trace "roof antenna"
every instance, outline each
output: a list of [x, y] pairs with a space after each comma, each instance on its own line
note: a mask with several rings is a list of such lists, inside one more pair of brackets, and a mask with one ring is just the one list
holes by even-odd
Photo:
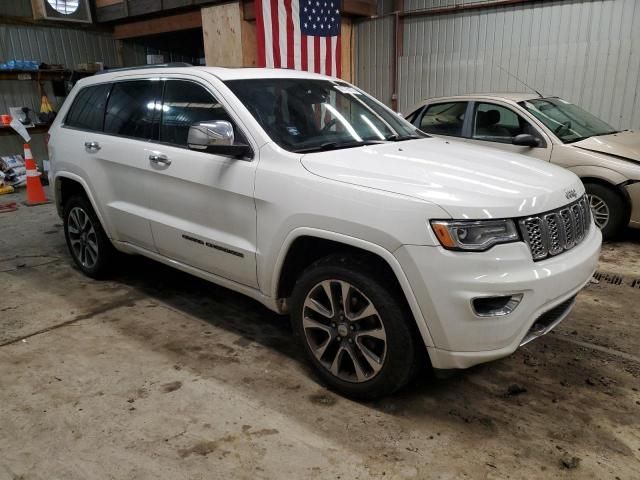
[[497, 63], [493, 62], [494, 64], [495, 65], [506, 73], [520, 83], [537, 94], [540, 98], [543, 98], [543, 96], [539, 91], [527, 84], [522, 80]]

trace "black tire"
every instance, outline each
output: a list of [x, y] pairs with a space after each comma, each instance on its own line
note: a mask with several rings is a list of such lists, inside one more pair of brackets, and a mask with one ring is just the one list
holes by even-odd
[[[378, 272], [356, 257], [348, 255], [332, 255], [316, 262], [305, 270], [295, 284], [291, 298], [291, 317], [294, 332], [300, 339], [307, 357], [323, 382], [331, 389], [347, 397], [363, 400], [369, 400], [392, 394], [407, 384], [417, 371], [417, 352], [420, 351], [416, 329], [406, 303], [399, 297], [400, 293], [391, 285], [387, 285]], [[330, 280], [346, 282], [353, 287], [348, 304], [361, 294], [365, 296], [364, 300], [370, 302], [377, 311], [378, 315], [370, 318], [382, 324], [386, 338], [386, 346], [382, 366], [377, 373], [371, 373], [370, 379], [359, 381], [348, 381], [330, 372], [327, 364], [331, 362], [331, 355], [324, 365], [315, 355], [303, 325], [303, 314], [306, 297], [312, 294], [321, 282]], [[358, 338], [349, 336], [351, 346], [347, 345], [345, 337], [334, 339], [328, 334], [327, 342], [336, 342], [336, 349], [341, 345], [352, 347], [358, 343]], [[347, 364], [353, 365], [352, 356], [348, 355]], [[363, 358], [362, 365], [368, 366]]]
[[[67, 245], [70, 254], [78, 268], [87, 276], [97, 279], [103, 278], [109, 273], [115, 259], [116, 251], [103, 229], [89, 201], [83, 196], [73, 196], [64, 205], [63, 214], [64, 232]], [[80, 223], [85, 219], [80, 214], [78, 210], [86, 214], [88, 223], [93, 229], [93, 233], [85, 235], [85, 239], [81, 241], [83, 246], [78, 248], [78, 236], [75, 232], [74, 225], [78, 223], [77, 217], [81, 218]], [[83, 261], [83, 255], [78, 250], [84, 248], [87, 261]], [[94, 259], [92, 246], [97, 246]], [[88, 248], [91, 252], [87, 253]]]
[[[590, 202], [595, 199], [600, 200], [605, 204], [609, 214], [609, 218], [604, 226], [600, 227], [605, 240], [610, 240], [616, 238], [623, 230], [627, 226], [629, 219], [629, 215], [625, 200], [620, 193], [613, 188], [596, 183], [585, 183], [585, 188], [587, 193], [590, 197]], [[592, 213], [596, 222], [598, 213], [592, 209]]]

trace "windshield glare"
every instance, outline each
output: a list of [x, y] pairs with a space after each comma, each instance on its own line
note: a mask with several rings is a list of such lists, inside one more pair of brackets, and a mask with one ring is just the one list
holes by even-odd
[[291, 151], [311, 151], [316, 149], [353, 147], [373, 143], [426, 136], [414, 126], [368, 96], [346, 83], [326, 80], [296, 79], [256, 79], [227, 81], [226, 84], [243, 103], [271, 138], [280, 146]]
[[570, 143], [594, 136], [616, 133], [615, 129], [603, 121], [577, 106], [559, 98], [542, 98], [520, 102], [520, 105], [542, 122], [548, 128], [564, 143]]

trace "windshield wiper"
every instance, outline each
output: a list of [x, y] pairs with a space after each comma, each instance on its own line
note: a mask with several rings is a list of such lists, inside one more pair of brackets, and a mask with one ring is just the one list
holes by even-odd
[[402, 141], [416, 139], [427, 138], [416, 135], [401, 135], [396, 133], [388, 136], [385, 139], [388, 141]]
[[324, 143], [320, 145], [293, 150], [294, 153], [307, 153], [340, 149], [345, 148], [353, 148], [362, 146], [382, 144], [387, 142], [380, 140], [364, 140], [366, 141], [344, 142], [330, 142]]

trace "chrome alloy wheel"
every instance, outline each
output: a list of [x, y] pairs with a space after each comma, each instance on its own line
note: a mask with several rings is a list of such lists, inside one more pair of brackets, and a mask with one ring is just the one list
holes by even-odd
[[82, 264], [83, 267], [91, 269], [95, 266], [98, 259], [98, 242], [96, 232], [89, 215], [80, 207], [73, 207], [69, 213], [68, 218], [68, 231], [69, 241], [73, 252], [78, 261]]
[[387, 347], [387, 339], [385, 329], [378, 312], [373, 304], [365, 295], [352, 285], [345, 281], [330, 279], [317, 284], [308, 292], [303, 305], [302, 319], [305, 339], [317, 360], [334, 376], [344, 381], [355, 383], [361, 383], [370, 380], [378, 374], [384, 365]]
[[608, 206], [603, 199], [598, 196], [593, 194], [588, 194], [591, 211], [596, 224], [601, 230], [605, 228], [609, 222], [610, 216], [610, 211]]

